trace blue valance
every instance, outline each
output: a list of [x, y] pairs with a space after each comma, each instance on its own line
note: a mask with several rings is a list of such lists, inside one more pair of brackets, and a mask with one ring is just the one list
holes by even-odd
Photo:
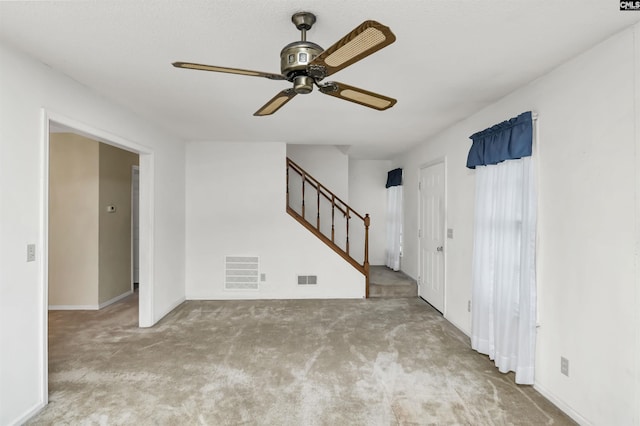
[[394, 186], [398, 186], [402, 185], [402, 170], [401, 168], [397, 168], [388, 172], [388, 176], [386, 184], [386, 188], [388, 188]]
[[484, 165], [497, 164], [503, 161], [511, 159], [518, 159], [524, 157], [531, 156], [532, 152], [532, 115], [530, 111], [521, 114], [516, 117], [493, 126], [485, 130], [476, 133], [470, 136], [473, 142], [468, 155], [467, 163], [467, 167], [473, 169], [479, 165]]

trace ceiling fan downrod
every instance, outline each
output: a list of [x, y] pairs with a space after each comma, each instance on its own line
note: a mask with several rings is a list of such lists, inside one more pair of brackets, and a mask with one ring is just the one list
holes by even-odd
[[301, 31], [301, 41], [306, 41], [306, 34], [307, 30], [311, 29], [313, 25], [316, 21], [316, 18], [314, 14], [309, 12], [300, 12], [293, 14], [291, 19], [297, 29]]
[[306, 34], [307, 30], [311, 29], [316, 20], [315, 14], [308, 12], [298, 12], [293, 15], [291, 19], [297, 29], [301, 31], [301, 40], [289, 44], [284, 47], [281, 52], [281, 72], [289, 81], [293, 82], [293, 89], [298, 94], [307, 94], [312, 92], [315, 79], [309, 76], [307, 72], [307, 65], [322, 53], [324, 49], [312, 42], [306, 40]]

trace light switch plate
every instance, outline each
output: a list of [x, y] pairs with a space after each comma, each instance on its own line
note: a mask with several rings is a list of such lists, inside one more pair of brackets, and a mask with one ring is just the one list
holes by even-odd
[[36, 255], [36, 245], [34, 244], [28, 244], [27, 247], [27, 262], [31, 262], [35, 261]]
[[568, 377], [569, 375], [569, 361], [567, 358], [563, 357], [561, 357], [561, 374], [562, 374]]

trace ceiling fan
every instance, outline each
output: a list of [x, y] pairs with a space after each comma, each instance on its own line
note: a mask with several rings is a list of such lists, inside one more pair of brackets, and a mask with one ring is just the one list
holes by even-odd
[[271, 115], [298, 94], [307, 94], [312, 92], [314, 84], [322, 93], [378, 110], [388, 109], [396, 103], [396, 99], [338, 82], [320, 82], [325, 78], [387, 46], [395, 41], [395, 36], [389, 28], [375, 21], [367, 20], [330, 47], [324, 51], [319, 45], [306, 40], [306, 33], [316, 21], [315, 15], [309, 12], [299, 12], [292, 15], [292, 21], [301, 34], [301, 40], [293, 42], [285, 46], [280, 53], [281, 65], [281, 74], [184, 62], [174, 62], [173, 67], [260, 77], [276, 80], [286, 80], [293, 83], [293, 87], [282, 90], [257, 111], [254, 116]]

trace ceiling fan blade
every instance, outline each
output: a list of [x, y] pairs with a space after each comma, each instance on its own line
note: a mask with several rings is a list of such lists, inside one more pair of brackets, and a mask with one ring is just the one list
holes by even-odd
[[297, 93], [291, 88], [284, 90], [280, 92], [257, 111], [254, 114], [254, 116], [263, 116], [270, 115], [274, 113], [294, 97]]
[[172, 65], [177, 68], [191, 69], [198, 70], [217, 72], [227, 73], [251, 76], [263, 77], [274, 80], [286, 80], [285, 76], [278, 74], [257, 71], [234, 68], [222, 67], [217, 66], [193, 63], [185, 62], [174, 62]]
[[397, 100], [386, 96], [337, 82], [328, 82], [319, 86], [322, 93], [378, 110], [385, 110], [395, 105]]
[[310, 71], [318, 67], [325, 67], [324, 76], [328, 76], [368, 56], [394, 42], [396, 38], [389, 28], [375, 21], [369, 20], [364, 22], [340, 40], [316, 57], [309, 65]]

